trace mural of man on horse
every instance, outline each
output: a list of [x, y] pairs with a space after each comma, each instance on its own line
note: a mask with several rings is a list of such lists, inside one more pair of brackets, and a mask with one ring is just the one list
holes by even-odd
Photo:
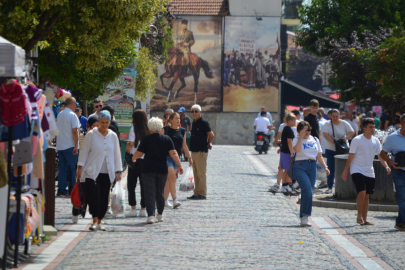
[[[213, 78], [213, 74], [208, 65], [208, 62], [204, 60], [197, 55], [191, 52], [191, 48], [195, 43], [193, 32], [187, 29], [188, 24], [188, 20], [181, 20], [181, 26], [182, 30], [177, 35], [176, 45], [168, 49], [169, 60], [165, 64], [165, 70], [167, 71], [160, 76], [162, 87], [168, 91], [167, 103], [171, 101], [171, 93], [176, 82], [180, 79], [181, 86], [178, 88], [173, 97], [175, 99], [178, 97], [180, 90], [186, 87], [185, 78], [192, 75], [194, 79], [194, 104], [199, 103], [197, 102], [198, 82], [201, 68], [203, 69], [206, 77], [209, 78]], [[163, 80], [165, 78], [173, 78], [169, 87], [166, 87]]]

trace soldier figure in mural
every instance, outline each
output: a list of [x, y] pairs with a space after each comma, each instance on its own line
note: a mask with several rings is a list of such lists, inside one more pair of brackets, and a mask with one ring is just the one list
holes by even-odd
[[256, 60], [253, 56], [253, 53], [251, 52], [248, 53], [247, 64], [246, 76], [247, 82], [247, 88], [250, 90], [254, 89], [256, 86], [255, 82], [256, 80], [256, 72], [255, 68]]
[[226, 58], [226, 54], [224, 54], [224, 72], [223, 85], [226, 86], [231, 86], [229, 85], [230, 81], [230, 77], [231, 67], [231, 61], [230, 56], [229, 54]]
[[234, 85], [241, 85], [241, 70], [245, 67], [244, 60], [240, 55], [239, 57], [239, 51], [236, 51], [235, 54], [233, 61], [234, 75], [234, 79], [233, 81]]
[[[171, 101], [171, 93], [176, 82], [180, 79], [181, 86], [178, 88], [173, 97], [175, 99], [178, 97], [179, 93], [186, 85], [184, 78], [192, 75], [194, 79], [194, 104], [199, 103], [197, 102], [198, 82], [201, 67], [203, 69], [206, 77], [209, 78], [213, 78], [213, 74], [208, 65], [208, 62], [204, 60], [197, 55], [191, 52], [191, 48], [195, 43], [193, 32], [187, 29], [188, 24], [188, 20], [182, 20], [181, 23], [182, 30], [178, 33], [175, 46], [168, 49], [169, 60], [165, 64], [165, 70], [167, 71], [160, 76], [162, 87], [168, 91], [167, 103]], [[169, 88], [164, 83], [163, 78], [173, 78]]]

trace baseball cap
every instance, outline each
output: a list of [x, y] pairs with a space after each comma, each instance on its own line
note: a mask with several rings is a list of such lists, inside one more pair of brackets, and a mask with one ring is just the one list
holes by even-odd
[[180, 107], [178, 111], [179, 112], [181, 113], [186, 111], [187, 110], [183, 107]]

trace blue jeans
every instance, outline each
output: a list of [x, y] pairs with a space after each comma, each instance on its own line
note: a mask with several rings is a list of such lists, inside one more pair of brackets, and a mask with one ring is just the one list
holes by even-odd
[[405, 222], [405, 172], [404, 170], [400, 170], [392, 169], [391, 176], [392, 174], [393, 181], [395, 185], [396, 193], [396, 199], [399, 207], [398, 216], [396, 220], [396, 224], [404, 224]]
[[[58, 189], [60, 193], [67, 193], [67, 182], [69, 182], [69, 190], [72, 190], [76, 182], [76, 167], [78, 160], [78, 154], [74, 155], [73, 156], [73, 151], [74, 147], [63, 150], [58, 150], [59, 163], [58, 184]], [[70, 170], [70, 174], [68, 175], [68, 169]], [[67, 179], [68, 177], [69, 176], [69, 179]]]
[[299, 161], [295, 161], [293, 167], [293, 171], [294, 177], [297, 181], [301, 189], [301, 198], [300, 217], [307, 216], [311, 216], [312, 208], [313, 195], [313, 191], [315, 184], [317, 172], [316, 165], [316, 160], [301, 160]]
[[333, 188], [335, 175], [335, 160], [334, 155], [335, 157], [336, 153], [337, 152], [327, 149], [325, 151], [325, 156], [327, 159], [327, 165], [331, 175], [327, 176], [327, 180], [328, 188], [331, 189]]

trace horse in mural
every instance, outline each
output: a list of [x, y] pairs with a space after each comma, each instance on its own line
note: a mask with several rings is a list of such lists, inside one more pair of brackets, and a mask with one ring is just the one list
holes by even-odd
[[[208, 62], [204, 60], [197, 55], [193, 53], [190, 54], [190, 59], [188, 63], [185, 61], [183, 53], [177, 48], [173, 45], [168, 51], [169, 60], [165, 62], [165, 68], [166, 72], [161, 75], [160, 78], [162, 85], [162, 87], [168, 91], [167, 102], [171, 102], [171, 94], [174, 86], [179, 79], [182, 85], [176, 90], [173, 96], [173, 99], [176, 99], [183, 88], [186, 87], [185, 78], [189, 76], [193, 76], [194, 80], [194, 104], [197, 104], [198, 82], [201, 68], [202, 68], [207, 78], [213, 78], [213, 74], [209, 67]], [[165, 86], [163, 79], [173, 78], [171, 83], [169, 87]]]

